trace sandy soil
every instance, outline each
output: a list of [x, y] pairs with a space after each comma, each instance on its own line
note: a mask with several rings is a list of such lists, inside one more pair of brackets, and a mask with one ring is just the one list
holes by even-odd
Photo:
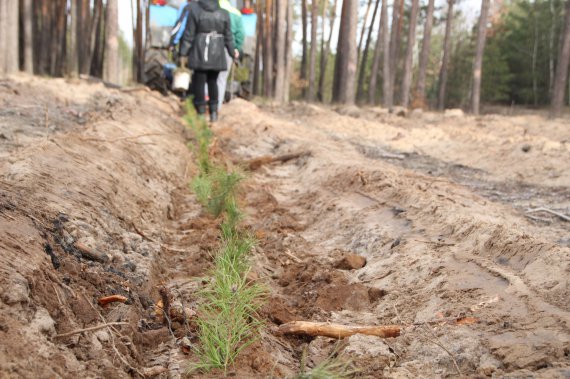
[[[421, 377], [570, 377], [570, 304], [569, 299], [570, 223], [548, 213], [526, 213], [527, 209], [541, 206], [570, 214], [570, 128], [567, 121], [550, 122], [536, 116], [512, 117], [488, 116], [478, 118], [426, 113], [400, 118], [381, 109], [327, 108], [301, 104], [277, 107], [236, 100], [224, 107], [222, 120], [213, 127], [216, 137], [213, 152], [217, 159], [235, 162], [299, 152], [308, 153], [288, 162], [267, 164], [249, 174], [242, 196], [247, 215], [246, 225], [260, 239], [253, 256], [255, 275], [272, 291], [261, 315], [267, 322], [260, 341], [247, 349], [229, 374], [238, 377], [293, 377], [306, 350], [308, 366], [318, 363], [336, 349], [351, 359], [360, 377], [412, 378]], [[174, 305], [194, 310], [197, 292], [218, 242], [217, 221], [204, 214], [186, 185], [196, 170], [177, 102], [146, 91], [117, 91], [93, 84], [23, 77], [0, 81], [0, 339], [0, 376], [9, 378], [148, 377], [161, 371], [156, 377], [179, 378], [193, 358], [191, 348], [196, 342], [192, 323], [174, 321], [169, 328], [156, 310], [160, 288], [167, 290]], [[278, 335], [276, 326], [291, 320], [331, 321], [345, 324], [403, 325], [401, 337], [388, 339], [356, 335], [338, 343], [327, 338], [303, 338]], [[349, 252], [366, 258], [365, 267], [351, 270], [339, 263]], [[97, 298], [113, 294], [124, 295], [128, 302], [100, 307]], [[111, 328], [65, 336], [57, 336], [108, 322], [126, 322]], [[460, 325], [456, 319], [478, 321]], [[219, 377], [216, 371], [202, 377]]]

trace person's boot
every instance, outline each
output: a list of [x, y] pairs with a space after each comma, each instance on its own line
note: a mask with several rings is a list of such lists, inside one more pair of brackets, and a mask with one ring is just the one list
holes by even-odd
[[218, 105], [216, 104], [210, 104], [209, 108], [210, 110], [210, 122], [214, 123], [215, 122], [218, 120]]
[[204, 105], [195, 105], [196, 111], [198, 115], [198, 117], [203, 118], [206, 112], [206, 106]]

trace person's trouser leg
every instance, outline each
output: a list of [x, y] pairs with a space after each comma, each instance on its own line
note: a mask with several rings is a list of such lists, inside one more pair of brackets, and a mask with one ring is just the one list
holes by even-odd
[[218, 98], [219, 94], [218, 91], [217, 80], [219, 75], [219, 71], [207, 71], [207, 80], [209, 96], [210, 119], [213, 123], [217, 120], [218, 106], [219, 99]]
[[205, 112], [206, 101], [205, 98], [205, 86], [207, 79], [207, 71], [193, 71], [193, 81], [192, 79], [193, 86], [194, 98], [193, 102], [197, 112], [200, 114], [204, 114]]
[[[218, 98], [218, 110], [222, 106], [225, 96], [226, 89], [227, 85], [228, 76], [230, 72], [232, 63], [232, 58], [226, 50], [225, 52], [227, 67], [227, 71], [221, 71], [218, 76], [217, 83], [219, 100]], [[230, 92], [231, 90], [231, 82], [230, 84]]]

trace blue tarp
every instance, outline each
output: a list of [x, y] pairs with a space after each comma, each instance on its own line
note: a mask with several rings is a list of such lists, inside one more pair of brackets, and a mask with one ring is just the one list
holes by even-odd
[[257, 15], [255, 14], [242, 14], [242, 20], [245, 32], [245, 35], [249, 37], [251, 36], [255, 36], [256, 34], [256, 29]]
[[150, 5], [150, 22], [152, 26], [165, 27], [173, 27], [177, 20], [177, 11], [175, 8], [168, 6]]

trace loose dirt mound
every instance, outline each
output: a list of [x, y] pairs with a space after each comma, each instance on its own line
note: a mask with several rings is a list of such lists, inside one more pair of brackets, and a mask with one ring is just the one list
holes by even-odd
[[[387, 342], [371, 337], [350, 337], [344, 348], [366, 375], [391, 377], [446, 376], [459, 372], [469, 375], [531, 374], [546, 376], [569, 376], [570, 326], [569, 288], [570, 252], [561, 237], [567, 234], [568, 226], [558, 219], [539, 225], [525, 218], [508, 198], [500, 203], [472, 192], [486, 194], [473, 184], [470, 189], [454, 183], [455, 177], [442, 170], [440, 161], [459, 162], [464, 169], [462, 185], [489, 179], [507, 189], [511, 171], [532, 172], [528, 181], [512, 188], [523, 192], [531, 184], [547, 194], [552, 187], [568, 186], [570, 180], [563, 169], [553, 180], [548, 171], [540, 178], [539, 164], [562, 168], [570, 157], [566, 143], [570, 134], [559, 124], [528, 118], [526, 137], [516, 137], [521, 129], [512, 127], [524, 120], [495, 117], [450, 119], [425, 114], [425, 121], [415, 121], [369, 110], [358, 113], [356, 118], [313, 106], [298, 105], [285, 109], [260, 108], [238, 101], [230, 106], [224, 124], [216, 129], [228, 148], [242, 160], [308, 151], [311, 155], [283, 165], [265, 165], [252, 178], [267, 193], [260, 197], [249, 196], [254, 227], [263, 230], [265, 263], [258, 268], [271, 278], [279, 296], [269, 312], [277, 324], [298, 318], [353, 324], [409, 324], [402, 337]], [[362, 269], [338, 270], [339, 254], [358, 253], [368, 261]], [[534, 159], [521, 161], [518, 145], [522, 138], [537, 147]], [[308, 345], [317, 360], [325, 353], [319, 338]], [[412, 172], [409, 157], [415, 155], [424, 165]], [[437, 320], [478, 320], [472, 325], [458, 325]], [[562, 194], [553, 205], [560, 209], [569, 199]], [[544, 147], [557, 145], [557, 154]], [[533, 197], [527, 203], [543, 201]]]
[[[177, 106], [144, 92], [127, 95], [96, 84], [73, 85], [60, 80], [18, 78], [0, 83], [1, 115], [0, 212], [1, 280], [2, 295], [0, 305], [2, 349], [0, 368], [3, 377], [77, 377], [86, 375], [96, 377], [128, 377], [125, 366], [140, 367], [144, 365], [145, 333], [141, 333], [140, 324], [152, 311], [153, 267], [159, 263], [166, 221], [173, 214], [171, 193], [185, 185], [184, 177], [191, 159], [182, 134], [184, 129], [176, 116]], [[56, 335], [103, 323], [108, 322], [126, 322], [129, 326], [120, 326], [123, 336], [119, 339], [104, 328], [86, 338], [79, 334], [63, 338]], [[127, 296], [127, 304], [102, 308], [95, 302], [98, 297], [115, 294]], [[149, 338], [152, 347], [158, 343]]]

